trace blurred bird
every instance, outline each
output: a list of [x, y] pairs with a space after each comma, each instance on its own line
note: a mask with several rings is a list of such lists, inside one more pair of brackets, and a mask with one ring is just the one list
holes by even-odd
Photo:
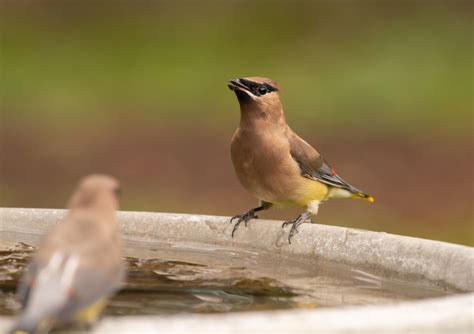
[[47, 332], [54, 327], [76, 322], [90, 327], [97, 319], [99, 314], [106, 305], [107, 300], [121, 285], [125, 277], [125, 265], [122, 258], [122, 244], [116, 220], [116, 213], [118, 202], [119, 182], [110, 176], [97, 174], [84, 177], [68, 204], [69, 211], [64, 219], [50, 231], [40, 243], [37, 251], [33, 257], [18, 287], [17, 296], [23, 308], [11, 333], [28, 333]]
[[317, 213], [320, 204], [331, 198], [361, 198], [373, 203], [374, 198], [345, 182], [317, 151], [294, 132], [287, 124], [280, 99], [279, 87], [272, 79], [259, 77], [249, 77], [230, 80], [228, 87], [235, 92], [240, 105], [240, 125], [232, 138], [231, 149], [232, 160], [237, 176], [244, 188], [260, 200], [260, 206], [253, 208], [242, 214], [232, 217], [231, 222], [237, 220], [232, 232], [232, 237], [239, 225], [257, 217], [256, 212], [269, 209], [273, 204], [307, 208], [305, 212], [299, 215], [296, 219], [284, 222], [282, 226], [292, 225], [288, 239], [289, 243], [301, 224]]

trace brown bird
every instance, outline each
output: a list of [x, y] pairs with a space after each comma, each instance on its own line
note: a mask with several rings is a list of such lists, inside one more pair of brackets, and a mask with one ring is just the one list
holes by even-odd
[[233, 136], [231, 146], [231, 155], [236, 174], [244, 188], [260, 200], [260, 205], [232, 218], [231, 222], [237, 220], [232, 232], [232, 237], [239, 225], [257, 217], [256, 212], [269, 209], [273, 204], [306, 208], [305, 212], [299, 215], [296, 219], [284, 222], [282, 226], [292, 225], [288, 239], [289, 243], [301, 224], [317, 213], [320, 204], [331, 198], [361, 198], [371, 202], [375, 201], [372, 197], [344, 181], [317, 151], [293, 131], [287, 124], [280, 99], [280, 89], [276, 82], [270, 79], [261, 77], [249, 77], [230, 80], [228, 87], [235, 92], [240, 105], [240, 125]]
[[48, 331], [57, 326], [77, 322], [89, 325], [93, 324], [109, 298], [121, 285], [125, 277], [125, 266], [122, 256], [122, 244], [116, 220], [116, 211], [119, 205], [117, 195], [120, 189], [118, 181], [108, 175], [91, 175], [84, 178], [70, 200], [66, 217], [52, 229], [40, 243], [20, 283], [17, 293], [22, 309], [12, 333], [32, 333]]

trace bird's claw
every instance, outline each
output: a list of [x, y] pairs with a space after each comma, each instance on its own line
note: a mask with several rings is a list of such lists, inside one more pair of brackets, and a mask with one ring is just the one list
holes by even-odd
[[237, 215], [231, 218], [230, 223], [232, 223], [236, 218], [237, 220], [237, 221], [233, 228], [231, 236], [234, 237], [235, 232], [240, 224], [241, 224], [243, 221], [246, 227], [251, 219], [256, 219], [259, 217], [255, 214], [255, 210], [253, 209], [250, 210], [240, 215]]
[[292, 226], [289, 233], [288, 240], [289, 244], [291, 244], [291, 240], [294, 235], [299, 232], [298, 227], [302, 224], [309, 218], [307, 214], [303, 213], [305, 214], [302, 214], [295, 219], [287, 221], [286, 221], [282, 224], [282, 228], [284, 228], [289, 225], [293, 225]]
[[283, 222], [282, 227], [283, 228], [287, 227], [286, 226], [294, 223], [294, 220], [290, 220], [292, 221], [287, 221]]

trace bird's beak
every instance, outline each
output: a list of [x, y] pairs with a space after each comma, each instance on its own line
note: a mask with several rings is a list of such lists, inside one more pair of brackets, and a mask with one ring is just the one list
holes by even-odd
[[232, 80], [229, 80], [228, 88], [234, 91], [238, 90], [243, 91], [250, 92], [250, 90], [249, 88], [245, 83], [246, 80], [238, 79], [230, 79]]
[[257, 97], [253, 94], [251, 86], [252, 82], [248, 80], [244, 79], [230, 79], [232, 80], [229, 80], [228, 88], [235, 92], [238, 99], [240, 103], [247, 102], [256, 98]]

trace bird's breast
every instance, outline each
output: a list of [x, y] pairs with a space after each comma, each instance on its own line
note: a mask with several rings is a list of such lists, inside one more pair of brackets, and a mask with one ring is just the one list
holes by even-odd
[[299, 168], [291, 156], [287, 139], [281, 136], [270, 134], [241, 133], [237, 132], [232, 141], [231, 150], [232, 159], [235, 171], [238, 178], [244, 188], [258, 198], [262, 200], [274, 203], [287, 201], [291, 198], [295, 190], [294, 184], [301, 178]]

